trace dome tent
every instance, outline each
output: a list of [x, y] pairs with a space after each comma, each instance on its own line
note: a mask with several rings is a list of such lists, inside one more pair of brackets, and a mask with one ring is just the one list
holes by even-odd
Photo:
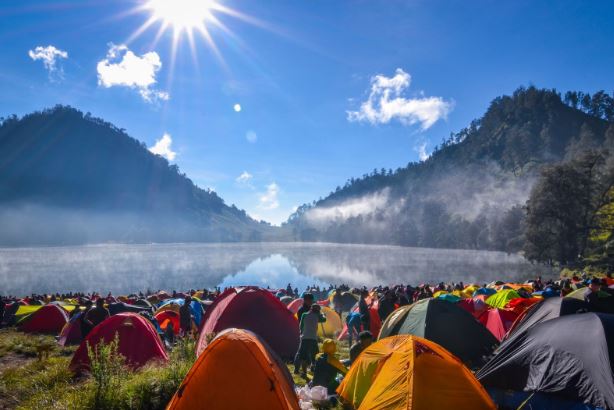
[[167, 361], [168, 357], [160, 339], [154, 327], [145, 317], [132, 313], [120, 313], [105, 320], [96, 326], [81, 343], [74, 355], [70, 365], [71, 370], [77, 372], [89, 369], [88, 345], [94, 350], [101, 343], [110, 344], [117, 335], [119, 342], [118, 351], [126, 360], [126, 364], [134, 369], [142, 366], [151, 360], [158, 360]]
[[[612, 358], [612, 346], [614, 346], [614, 316], [605, 314], [585, 313], [564, 316], [537, 324], [507, 340], [501, 345], [494, 356], [476, 375], [493, 396], [510, 401], [498, 403], [501, 405], [517, 407], [516, 403], [521, 403], [526, 400], [528, 405], [541, 408], [573, 409], [578, 408], [614, 408], [614, 384]], [[503, 391], [513, 391], [515, 395], [499, 395]]]
[[30, 333], [42, 333], [58, 335], [63, 328], [68, 322], [68, 313], [61, 307], [54, 304], [48, 304], [33, 313], [26, 319], [22, 322], [20, 327], [23, 332]]
[[379, 335], [379, 339], [398, 334], [409, 334], [425, 338], [439, 344], [457, 357], [470, 367], [478, 367], [485, 362], [485, 357], [491, 354], [498, 341], [492, 334], [467, 311], [456, 304], [437, 299], [423, 299], [411, 305], [404, 306], [394, 311], [386, 320]]
[[381, 409], [406, 409], [410, 410], [445, 409], [496, 409], [486, 392], [470, 371], [456, 358], [443, 348], [435, 343], [422, 338], [408, 335], [400, 335], [381, 339], [364, 350], [350, 369], [337, 391], [344, 401], [362, 410]]
[[167, 408], [173, 410], [200, 408], [206, 403], [206, 408], [212, 410], [232, 408], [239, 410], [299, 410], [298, 400], [294, 392], [292, 379], [286, 367], [266, 344], [252, 332], [238, 329], [227, 329], [219, 334], [207, 347], [194, 364], [183, 381]]
[[343, 329], [343, 323], [340, 316], [336, 312], [330, 308], [323, 306], [321, 308], [321, 312], [326, 318], [326, 322], [318, 324], [318, 336], [324, 338], [333, 338], [340, 334]]
[[79, 345], [82, 340], [82, 334], [80, 322], [81, 315], [83, 315], [83, 312], [79, 312], [72, 317], [69, 321], [62, 329], [59, 336], [58, 343], [60, 346]]
[[589, 311], [589, 305], [583, 301], [571, 298], [548, 298], [542, 302], [533, 306], [523, 314], [513, 326], [509, 333], [508, 338], [515, 334], [519, 334], [527, 330], [534, 325], [563, 316], [579, 313], [585, 313]]
[[201, 354], [207, 346], [207, 340], [211, 335], [229, 328], [238, 328], [252, 331], [261, 338], [282, 358], [290, 358], [294, 356], [298, 348], [299, 340], [299, 329], [297, 321], [293, 314], [273, 295], [269, 291], [256, 287], [246, 287], [242, 288], [229, 288], [216, 298], [214, 302], [207, 310], [203, 318], [201, 332], [197, 347], [197, 354]]

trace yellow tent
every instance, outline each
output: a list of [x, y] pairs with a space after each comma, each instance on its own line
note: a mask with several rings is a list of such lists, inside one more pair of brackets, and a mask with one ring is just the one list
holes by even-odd
[[497, 409], [485, 390], [469, 370], [456, 358], [446, 350], [435, 343], [422, 338], [408, 335], [400, 335], [385, 338], [373, 344], [362, 352], [337, 390], [341, 398], [358, 410], [388, 410], [467, 409], [476, 410]]
[[321, 312], [326, 318], [326, 322], [319, 324], [318, 329], [318, 336], [324, 338], [336, 338], [337, 335], [342, 332], [343, 328], [343, 323], [339, 315], [334, 311], [328, 307], [322, 306], [321, 308]]
[[521, 297], [515, 290], [511, 289], [505, 289], [500, 291], [490, 296], [486, 300], [486, 304], [492, 307], [503, 309], [508, 304], [510, 300]]

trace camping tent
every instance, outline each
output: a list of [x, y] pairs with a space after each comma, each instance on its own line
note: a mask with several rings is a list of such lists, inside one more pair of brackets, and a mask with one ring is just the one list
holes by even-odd
[[324, 338], [333, 338], [337, 336], [343, 329], [343, 323], [339, 315], [329, 307], [321, 306], [321, 312], [326, 318], [326, 322], [318, 324], [318, 336]]
[[360, 410], [381, 409], [406, 409], [410, 410], [435, 409], [495, 409], [495, 406], [484, 389], [469, 370], [457, 359], [442, 347], [428, 340], [413, 336], [402, 335], [381, 339], [364, 350], [350, 369], [337, 391], [344, 400]]
[[57, 305], [53, 304], [49, 304], [42, 307], [33, 313], [21, 323], [21, 331], [28, 333], [44, 333], [57, 335], [68, 322], [68, 315], [64, 309]]
[[[167, 299], [160, 303], [155, 313], [157, 313], [169, 310], [179, 313], [180, 307], [184, 305], [185, 300], [181, 298], [176, 298], [174, 299]], [[200, 302], [196, 300], [192, 300], [190, 303], [190, 310], [195, 322], [196, 326], [200, 326], [202, 322], [203, 316], [203, 308]]]
[[151, 360], [167, 361], [168, 357], [154, 326], [145, 318], [135, 313], [122, 313], [108, 318], [96, 326], [81, 343], [74, 355], [70, 365], [71, 370], [77, 372], [89, 369], [88, 345], [95, 351], [99, 344], [113, 342], [117, 334], [118, 340], [118, 351], [126, 360], [126, 364], [133, 368], [139, 368]]
[[[564, 316], [537, 324], [507, 340], [500, 346], [495, 355], [476, 375], [488, 389], [512, 391], [517, 392], [515, 396], [506, 396], [519, 404], [533, 394], [568, 400], [568, 404], [557, 404], [556, 409], [575, 408], [579, 404], [610, 409], [614, 408], [614, 382], [611, 352], [614, 345], [614, 316], [605, 314], [585, 313]], [[526, 405], [541, 408], [532, 402], [532, 396]], [[518, 407], [512, 403], [498, 403], [503, 406]]]
[[64, 347], [70, 345], [79, 345], [82, 340], [82, 334], [80, 322], [81, 315], [83, 315], [83, 311], [78, 313], [76, 313], [62, 329], [58, 340], [58, 344]]
[[499, 308], [501, 309], [506, 307], [506, 305], [513, 299], [521, 297], [515, 290], [511, 289], [504, 289], [490, 296], [486, 299], [486, 303], [492, 307]]
[[[365, 300], [369, 308], [369, 315], [370, 319], [369, 324], [370, 329], [362, 329], [364, 330], [368, 330], [374, 335], [379, 335], [382, 325], [382, 323], [378, 312], [379, 302], [376, 293], [372, 292]], [[348, 329], [347, 322], [344, 326], [342, 331], [337, 340], [343, 340], [348, 338]], [[351, 310], [351, 312], [359, 313], [359, 303], [356, 303], [354, 307]]]
[[473, 367], [481, 365], [484, 361], [484, 356], [489, 355], [497, 344], [496, 338], [468, 312], [455, 304], [437, 299], [425, 299], [408, 306], [404, 306], [394, 311], [386, 320], [379, 335], [380, 339], [393, 335], [402, 334], [409, 334], [425, 338], [439, 344], [458, 357], [466, 364]]
[[521, 333], [533, 326], [540, 323], [563, 316], [578, 313], [586, 313], [589, 309], [587, 304], [580, 300], [569, 298], [549, 298], [526, 311], [525, 315], [519, 317], [518, 321], [513, 325], [510, 331], [509, 337], [515, 334]]
[[477, 318], [489, 308], [483, 299], [476, 297], [469, 298], [463, 299], [458, 302], [458, 306], [466, 310], [470, 313]]
[[299, 410], [298, 400], [294, 392], [292, 379], [286, 367], [264, 341], [251, 332], [237, 329], [227, 329], [219, 334], [207, 347], [195, 362], [168, 406], [169, 410], [205, 408], [212, 410], [221, 410], [230, 408], [240, 410]]
[[244, 288], [229, 288], [218, 297], [204, 315], [200, 338], [197, 347], [197, 353], [201, 354], [207, 345], [207, 339], [213, 334], [229, 328], [238, 328], [250, 330], [260, 337], [282, 358], [292, 358], [298, 349], [299, 337], [299, 329], [297, 321], [293, 314], [273, 295], [269, 291], [256, 287], [246, 287]]
[[482, 313], [482, 314], [478, 319], [495, 337], [499, 342], [503, 339], [511, 328], [518, 316], [517, 314], [511, 311], [502, 309], [493, 308]]
[[296, 314], [303, 304], [304, 303], [302, 298], [298, 298], [290, 302], [287, 306], [288, 310], [289, 310], [294, 314]]
[[155, 318], [158, 322], [162, 330], [165, 331], [168, 325], [168, 323], [172, 323], [173, 327], [175, 333], [178, 333], [180, 329], [180, 319], [179, 314], [171, 310], [165, 310], [155, 314]]

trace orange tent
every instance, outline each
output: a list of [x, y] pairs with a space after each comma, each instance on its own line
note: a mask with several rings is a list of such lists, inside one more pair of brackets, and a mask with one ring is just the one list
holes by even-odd
[[239, 329], [227, 329], [219, 334], [207, 347], [199, 357], [188, 373], [177, 392], [167, 407], [168, 410], [204, 408], [211, 410], [223, 410], [231, 408], [237, 410], [299, 410], [298, 400], [294, 392], [292, 379], [286, 367], [258, 336], [251, 332]]
[[360, 410], [387, 409], [425, 410], [430, 409], [468, 409], [475, 410], [496, 408], [486, 391], [469, 370], [455, 357], [436, 343], [415, 336], [400, 335], [381, 339], [364, 350], [350, 369], [337, 391], [345, 402]]

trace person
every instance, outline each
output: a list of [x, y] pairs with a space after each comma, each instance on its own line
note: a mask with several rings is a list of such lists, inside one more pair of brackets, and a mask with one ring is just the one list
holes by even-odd
[[364, 330], [370, 330], [370, 315], [369, 306], [366, 301], [366, 297], [368, 296], [368, 291], [365, 289], [363, 289], [360, 296], [359, 305], [359, 312], [363, 329]]
[[82, 337], [84, 340], [86, 337], [92, 329], [92, 328], [85, 319], [87, 315], [92, 308], [93, 304], [91, 300], [87, 300], [84, 304], [84, 309], [82, 313], [79, 317], [78, 319], [81, 331]]
[[96, 299], [96, 307], [89, 310], [85, 316], [84, 320], [89, 328], [90, 331], [96, 326], [101, 323], [111, 315], [104, 305], [105, 301], [101, 298]]
[[297, 318], [300, 320], [303, 314], [309, 312], [314, 301], [314, 297], [312, 293], [305, 293], [303, 296], [303, 304], [299, 309], [297, 312]]
[[336, 352], [336, 343], [330, 339], [325, 339], [322, 346], [323, 353], [319, 354], [315, 362], [314, 375], [313, 374], [312, 386], [322, 386], [327, 388], [329, 394], [335, 394], [335, 391], [339, 385], [336, 379], [337, 375], [340, 374], [344, 375], [347, 373], [347, 369], [338, 359], [335, 354]]
[[166, 327], [163, 334], [163, 339], [167, 348], [171, 348], [174, 346], [175, 342], [175, 331], [174, 326], [171, 320], [170, 319], [166, 319], [165, 323]]
[[341, 290], [337, 289], [333, 291], [333, 293], [332, 304], [335, 311], [339, 316], [340, 318], [342, 315], [342, 303]]
[[381, 322], [384, 322], [389, 315], [395, 310], [394, 299], [394, 294], [391, 290], [387, 290], [383, 297], [379, 301], [378, 310], [378, 314], [380, 318]]
[[180, 329], [184, 336], [192, 333], [192, 329], [193, 318], [192, 316], [191, 305], [192, 299], [189, 295], [184, 298], [184, 304], [180, 307], [179, 311], [180, 321]]
[[321, 314], [319, 305], [315, 304], [311, 306], [310, 311], [303, 314], [300, 318], [300, 343], [294, 361], [294, 373], [299, 375], [299, 371], [303, 378], [306, 378], [306, 373], [307, 365], [314, 365], [316, 354], [318, 353], [317, 332], [319, 323], [323, 323], [326, 321], [326, 317]]
[[349, 353], [349, 362], [350, 366], [351, 366], [363, 350], [370, 346], [373, 341], [373, 334], [369, 331], [364, 331], [359, 334], [357, 342], [351, 346]]
[[4, 314], [6, 306], [6, 304], [3, 298], [1, 296], [0, 298], [0, 329], [2, 326], [3, 321], [4, 317]]
[[357, 312], [350, 312], [346, 318], [346, 323], [348, 331], [349, 346], [352, 346], [352, 342], [355, 336], [358, 338], [361, 331], [361, 315]]

